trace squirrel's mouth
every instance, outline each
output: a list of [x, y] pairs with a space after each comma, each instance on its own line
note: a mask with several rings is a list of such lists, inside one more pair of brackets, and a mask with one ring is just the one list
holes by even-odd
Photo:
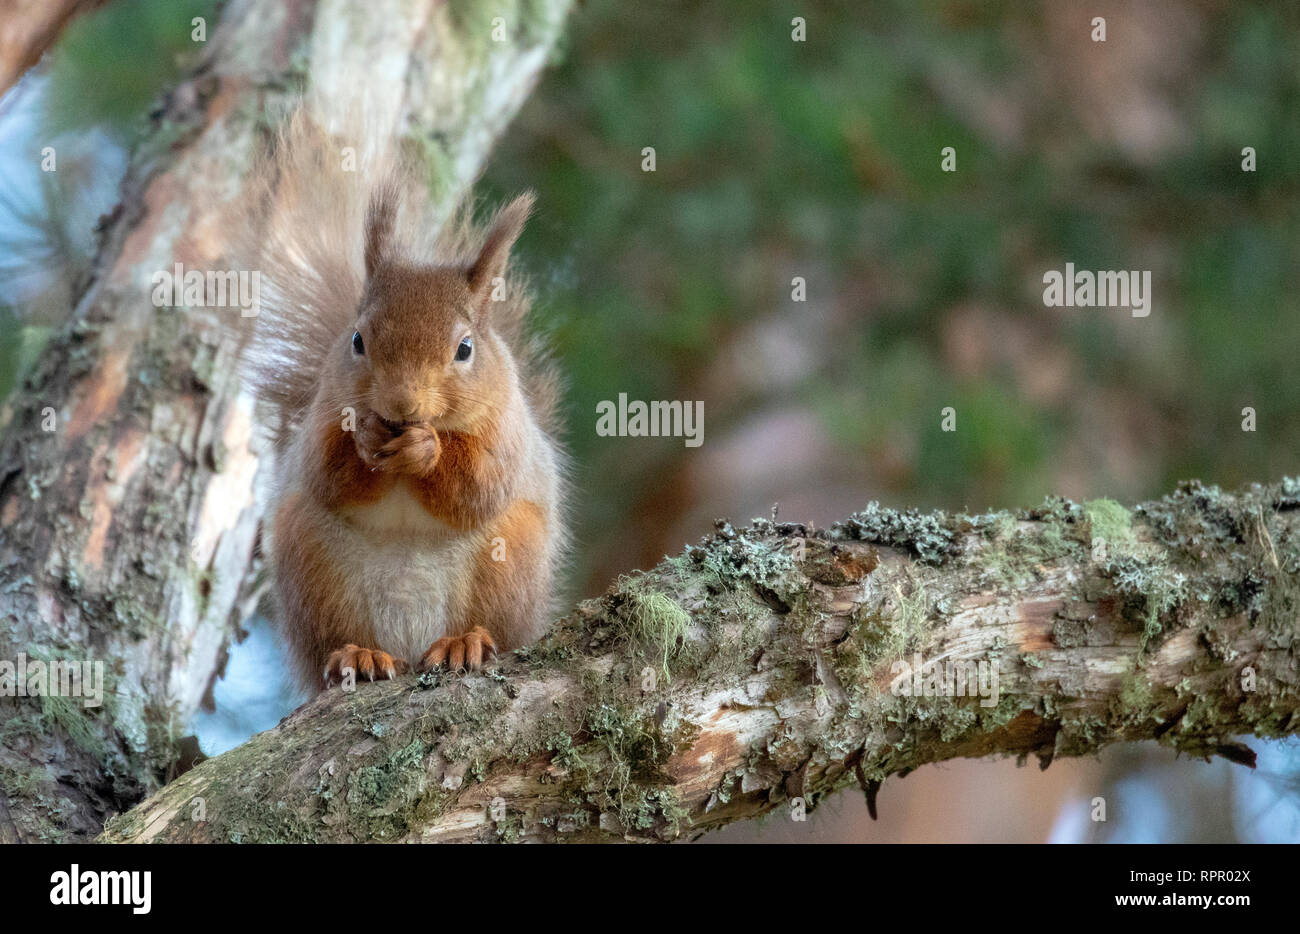
[[399, 435], [406, 430], [411, 428], [422, 427], [434, 428], [439, 427], [440, 420], [449, 414], [448, 409], [445, 405], [440, 409], [434, 410], [424, 408], [417, 413], [419, 417], [397, 418], [388, 417], [376, 407], [371, 407], [371, 411], [383, 425], [387, 429], [394, 435]]
[[380, 421], [395, 435], [400, 434], [408, 428], [425, 423], [419, 420], [413, 420], [395, 421], [386, 419], [381, 416]]

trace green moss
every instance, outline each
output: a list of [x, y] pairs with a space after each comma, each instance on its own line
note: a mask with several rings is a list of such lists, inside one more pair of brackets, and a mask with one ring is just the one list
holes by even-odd
[[496, 45], [493, 37], [494, 21], [498, 16], [503, 20], [505, 42], [501, 43], [503, 47], [508, 43], [537, 45], [548, 42], [561, 27], [569, 5], [567, 0], [503, 0], [490, 4], [474, 0], [453, 0], [448, 5], [452, 26], [465, 55], [481, 63]]
[[1123, 550], [1131, 546], [1135, 541], [1132, 513], [1124, 506], [1112, 499], [1102, 498], [1085, 502], [1082, 507], [1088, 523], [1092, 540], [1103, 539], [1108, 550]]
[[1055, 746], [1056, 754], [1062, 756], [1085, 756], [1097, 752], [1105, 742], [1110, 741], [1113, 737], [1110, 726], [1105, 719], [1098, 716], [1090, 715], [1067, 716], [1062, 718]]
[[574, 772], [585, 769], [586, 765], [574, 747], [572, 735], [566, 732], [557, 732], [550, 735], [545, 742], [546, 749], [553, 753], [552, 762], [555, 766], [568, 772]]
[[593, 738], [581, 748], [588, 751], [587, 761], [599, 761], [599, 757], [590, 755], [594, 751], [604, 751], [606, 758], [603, 769], [606, 778], [613, 781], [605, 787], [616, 791], [619, 799], [626, 793], [633, 780], [659, 780], [658, 766], [666, 759], [665, 748], [658, 730], [649, 719], [638, 714], [633, 708], [619, 704], [599, 703], [589, 709], [583, 725]]
[[[812, 707], [822, 718], [813, 729], [777, 729], [742, 752], [746, 764], [719, 778], [715, 801], [736, 803], [746, 778], [757, 776], [768, 807], [784, 799], [782, 776], [806, 775], [799, 792], [812, 804], [853, 776], [833, 766], [862, 750], [867, 778], [879, 779], [970, 748], [967, 739], [1003, 728], [1029, 710], [1060, 731], [1039, 753], [1086, 755], [1124, 735], [1151, 734], [1151, 718], [1161, 718], [1161, 741], [1195, 754], [1210, 754], [1244, 717], [1258, 735], [1293, 733], [1294, 696], [1262, 691], [1233, 706], [1222, 701], [1237, 688], [1216, 673], [1233, 648], [1207, 640], [1176, 691], [1155, 687], [1138, 661], [1123, 677], [1116, 700], [1098, 715], [1080, 715], [1070, 698], [1002, 692], [991, 709], [970, 697], [898, 697], [880, 689], [889, 661], [929, 647], [936, 616], [945, 612], [944, 594], [979, 591], [979, 551], [998, 548], [1014, 573], [1032, 574], [1052, 556], [1081, 555], [1087, 532], [1127, 530], [1107, 563], [1083, 562], [1078, 591], [1059, 612], [1058, 641], [1111, 638], [1115, 606], [1141, 631], [1143, 647], [1176, 628], [1238, 603], [1255, 605], [1261, 619], [1271, 619], [1299, 546], [1289, 535], [1293, 518], [1266, 510], [1252, 522], [1207, 521], [1206, 526], [1244, 534], [1236, 549], [1203, 538], [1213, 560], [1193, 570], [1193, 552], [1151, 541], [1142, 514], [1059, 502], [1036, 512], [948, 518], [942, 527], [963, 538], [943, 572], [889, 558], [864, 590], [853, 592], [849, 576], [805, 577], [827, 557], [834, 535], [758, 521], [748, 530], [725, 525], [685, 556], [621, 580], [608, 594], [580, 606], [545, 638], [495, 674], [363, 690], [345, 707], [352, 772], [324, 775], [314, 797], [287, 817], [270, 796], [240, 790], [243, 813], [221, 815], [223, 830], [245, 839], [288, 839], [340, 826], [355, 839], [398, 839], [455, 802], [459, 789], [428, 788], [427, 753], [464, 768], [467, 781], [495, 782], [548, 761], [541, 779], [551, 786], [535, 814], [508, 817], [479, 831], [478, 839], [523, 840], [525, 829], [589, 840], [603, 831], [672, 837], [688, 815], [673, 790], [668, 761], [693, 744], [700, 731], [675, 706], [705, 676], [711, 686], [733, 685], [760, 669], [767, 672], [764, 697], [737, 697], [740, 703], [769, 706], [793, 725]], [[528, 679], [553, 681], [555, 701], [505, 725], [499, 715]], [[1002, 686], [1021, 689], [1043, 662], [1002, 642]], [[827, 631], [825, 593], [837, 601], [865, 598], [841, 635]], [[673, 689], [644, 693], [640, 687], [641, 654], [676, 677]], [[848, 701], [824, 711], [835, 690], [820, 661], [828, 654]], [[225, 781], [262, 781], [252, 761], [227, 768]], [[792, 536], [805, 537], [806, 553], [795, 558], [788, 546]], [[297, 762], [298, 750], [283, 750], [276, 757]], [[835, 544], [860, 555], [874, 549]], [[279, 821], [263, 836], [261, 820]], [[1295, 614], [1285, 624], [1295, 634]]]
[[686, 814], [676, 805], [676, 796], [667, 790], [672, 780], [662, 772], [662, 765], [679, 749], [687, 747], [699, 733], [698, 728], [686, 723], [660, 703], [654, 713], [624, 699], [607, 681], [594, 688], [600, 697], [582, 713], [581, 727], [570, 732], [553, 731], [544, 743], [552, 753], [552, 764], [576, 789], [575, 807], [553, 815], [572, 830], [594, 823], [594, 813], [613, 813], [626, 830], [646, 830], [662, 821], [666, 828], [673, 828]]
[[939, 737], [944, 742], [950, 742], [956, 740], [978, 728], [980, 723], [980, 719], [978, 709], [972, 705], [954, 703], [946, 706], [943, 717], [939, 720]]
[[518, 815], [508, 812], [495, 825], [494, 830], [500, 842], [509, 844], [518, 843], [523, 839], [523, 825], [522, 818]]
[[1020, 519], [1010, 514], [1002, 513], [979, 518], [974, 522], [983, 532], [988, 544], [969, 559], [973, 565], [979, 567], [984, 575], [1003, 587], [1018, 586], [1039, 575], [1039, 567], [1080, 552], [1080, 544], [1068, 535], [1065, 523], [1053, 515], [1037, 520]]
[[257, 842], [266, 843], [299, 843], [316, 842], [319, 827], [313, 819], [305, 818], [283, 800], [260, 804], [250, 811], [247, 821], [240, 827], [231, 827], [226, 834], [226, 840], [231, 843]]
[[1157, 705], [1154, 689], [1148, 676], [1135, 667], [1126, 677], [1118, 694], [1111, 702], [1111, 715], [1117, 723], [1129, 723], [1136, 726], [1152, 718]]
[[630, 814], [625, 814], [623, 818], [625, 826], [631, 826], [641, 830], [653, 829], [661, 818], [666, 822], [668, 832], [663, 836], [674, 837], [681, 833], [681, 824], [690, 820], [689, 810], [681, 805], [680, 800], [675, 790], [669, 787], [648, 790], [636, 803]]
[[659, 668], [666, 680], [671, 680], [669, 661], [678, 652], [690, 623], [690, 616], [671, 599], [661, 592], [637, 593], [630, 594], [631, 606], [627, 616], [627, 635], [629, 639], [647, 653]]
[[[57, 790], [41, 767], [19, 769], [0, 763], [0, 787], [10, 802], [10, 815], [27, 841], [62, 842], [69, 836], [62, 828], [74, 806], [65, 798], [57, 794]], [[14, 807], [20, 800], [24, 804], [22, 808]]]
[[76, 745], [99, 761], [104, 761], [108, 755], [108, 748], [102, 734], [102, 730], [87, 712], [80, 698], [42, 695], [39, 699], [42, 719], [51, 727], [56, 725], [64, 730]]
[[[111, 738], [115, 729], [122, 730], [121, 713], [117, 703], [117, 680], [110, 666], [105, 664], [102, 705], [95, 707], [85, 707], [85, 698], [60, 694], [39, 696], [40, 712], [38, 721], [30, 727], [44, 735], [61, 729], [76, 746], [110, 771], [120, 771], [122, 760]], [[63, 647], [39, 646], [28, 644], [25, 651], [29, 659], [41, 662], [48, 667], [55, 662], [67, 662], [79, 666], [84, 662], [78, 653]], [[158, 770], [169, 764], [165, 754], [171, 748], [170, 741], [160, 747], [156, 754], [146, 741], [143, 752], [150, 756], [149, 762], [139, 763], [144, 771]], [[149, 738], [147, 721], [140, 732], [144, 735], [134, 739], [137, 745]], [[6, 725], [5, 730], [20, 729], [15, 718]], [[90, 688], [83, 684], [83, 693]]]
[[930, 602], [923, 582], [917, 582], [909, 595], [904, 595], [900, 589], [896, 590], [897, 601], [894, 627], [901, 635], [901, 641], [903, 646], [927, 627], [930, 616]]
[[999, 699], [997, 704], [990, 708], [978, 707], [978, 713], [980, 720], [980, 728], [986, 730], [999, 729], [1005, 726], [1027, 709], [1031, 709], [1032, 704], [1022, 697], [1012, 694], [1003, 694]]
[[408, 745], [392, 752], [385, 761], [377, 765], [357, 769], [352, 775], [351, 785], [356, 794], [353, 803], [366, 807], [382, 807], [403, 786], [409, 767], [421, 764], [425, 751], [425, 745], [418, 739], [414, 739]]

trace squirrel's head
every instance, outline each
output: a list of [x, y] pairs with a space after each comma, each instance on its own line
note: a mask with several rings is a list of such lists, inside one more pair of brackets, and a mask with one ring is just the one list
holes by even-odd
[[531, 193], [518, 197], [496, 215], [477, 257], [467, 266], [418, 265], [393, 261], [385, 255], [395, 216], [395, 202], [391, 196], [376, 196], [367, 213], [365, 249], [366, 284], [356, 326], [347, 346], [357, 397], [395, 430], [406, 424], [421, 423], [449, 429], [469, 429], [502, 403], [512, 363], [503, 344], [490, 327], [494, 293], [502, 281], [511, 248], [521, 232], [534, 201]]

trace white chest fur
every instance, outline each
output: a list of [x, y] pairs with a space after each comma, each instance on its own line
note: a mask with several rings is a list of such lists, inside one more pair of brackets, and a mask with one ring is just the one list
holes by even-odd
[[458, 531], [430, 515], [405, 486], [397, 486], [379, 503], [349, 508], [338, 527], [336, 560], [346, 565], [348, 579], [357, 581], [360, 592], [352, 596], [370, 618], [379, 646], [413, 662], [465, 612], [465, 602], [471, 593], [475, 558], [483, 548], [483, 533]]
[[399, 483], [391, 488], [385, 496], [375, 503], [345, 507], [339, 512], [349, 524], [364, 532], [380, 535], [416, 536], [437, 539], [455, 537], [457, 531], [429, 513], [423, 506], [405, 483]]

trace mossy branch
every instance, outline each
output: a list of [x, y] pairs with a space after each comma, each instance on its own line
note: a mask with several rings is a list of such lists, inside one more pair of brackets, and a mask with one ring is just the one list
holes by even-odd
[[1199, 758], [1218, 754], [1248, 764], [1254, 757], [1234, 736], [1281, 737], [1300, 730], [1300, 667], [1296, 656], [1300, 589], [1300, 480], [1228, 493], [1194, 483], [1131, 511], [1113, 502], [1049, 501], [1036, 510], [969, 516], [869, 508], [826, 530], [762, 520], [742, 530], [721, 522], [713, 536], [648, 572], [623, 578], [600, 598], [584, 602], [542, 641], [478, 675], [431, 674], [322, 694], [273, 729], [186, 774], [107, 826], [105, 841], [365, 841], [675, 840], [779, 808], [812, 807], [844, 785], [860, 784], [872, 799], [884, 779], [948, 758], [1035, 754], [1044, 768], [1056, 757], [1089, 755], [1109, 743], [1150, 738]]

